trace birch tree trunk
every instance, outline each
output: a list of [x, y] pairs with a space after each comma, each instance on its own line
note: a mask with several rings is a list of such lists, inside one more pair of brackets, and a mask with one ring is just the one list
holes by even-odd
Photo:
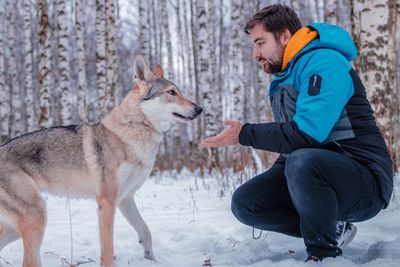
[[324, 21], [327, 23], [336, 25], [338, 21], [338, 2], [330, 0], [324, 0]]
[[22, 112], [21, 91], [20, 86], [17, 79], [17, 64], [16, 51], [17, 45], [15, 33], [16, 23], [16, 15], [17, 10], [14, 5], [12, 5], [11, 1], [6, 1], [6, 10], [8, 13], [6, 16], [8, 24], [8, 34], [9, 32], [7, 47], [9, 59], [8, 62], [9, 76], [9, 84], [11, 91], [11, 113], [12, 117], [11, 132], [11, 137], [15, 137], [24, 133], [24, 126], [22, 120]]
[[162, 15], [163, 21], [163, 30], [165, 34], [165, 40], [167, 48], [167, 55], [168, 63], [167, 76], [169, 80], [174, 80], [174, 73], [173, 58], [173, 54], [171, 36], [169, 27], [169, 23], [168, 8], [167, 1], [162, 1], [161, 6]]
[[106, 12], [107, 18], [106, 30], [107, 34], [106, 38], [107, 58], [106, 56], [107, 62], [107, 88], [108, 86], [107, 101], [108, 104], [107, 109], [108, 113], [115, 105], [115, 96], [117, 88], [118, 77], [117, 74], [118, 70], [117, 57], [116, 39], [115, 38], [116, 34], [115, 15], [115, 11], [114, 0], [107, 0]]
[[345, 0], [338, 0], [338, 8], [337, 15], [338, 19], [337, 23], [346, 30], [350, 35], [352, 32], [352, 24], [351, 19], [352, 15], [351, 8], [351, 1]]
[[59, 70], [60, 74], [59, 91], [61, 95], [61, 121], [62, 125], [68, 125], [72, 123], [72, 106], [70, 87], [69, 55], [68, 52], [68, 23], [66, 19], [66, 7], [65, 0], [57, 0], [55, 5], [57, 13], [58, 37], [59, 43], [58, 47], [59, 53]]
[[[242, 46], [243, 38], [242, 20], [242, 16], [241, 11], [243, 8], [243, 4], [242, 0], [233, 0], [231, 8], [231, 35], [230, 60], [231, 58], [230, 68], [229, 72], [230, 72], [231, 89], [232, 99], [232, 117], [238, 120], [243, 121], [244, 107], [244, 83], [243, 78], [244, 74], [243, 65], [243, 55]], [[235, 163], [236, 170], [240, 169], [244, 166], [239, 166], [240, 160], [240, 152], [239, 147], [234, 147], [231, 154]]]
[[365, 86], [367, 91], [367, 95], [373, 106], [378, 125], [384, 137], [393, 160], [395, 169], [399, 167], [399, 160], [397, 157], [396, 152], [399, 137], [394, 135], [395, 129], [398, 125], [398, 99], [395, 88], [396, 72], [396, 46], [395, 42], [397, 14], [396, 11], [396, 0], [382, 0], [360, 1], [353, 0], [353, 34], [359, 49], [360, 55], [355, 63], [356, 67]]
[[298, 0], [290, 0], [290, 5], [296, 13], [300, 16], [300, 5]]
[[0, 113], [1, 117], [0, 128], [1, 129], [0, 142], [4, 142], [8, 139], [10, 134], [9, 130], [10, 112], [10, 89], [6, 82], [5, 75], [5, 59], [4, 61], [5, 56], [4, 52], [5, 42], [4, 27], [5, 17], [5, 13], [3, 9], [0, 9]]
[[86, 58], [84, 42], [85, 38], [83, 25], [84, 17], [84, 9], [82, 4], [82, 0], [75, 0], [75, 12], [76, 34], [77, 53], [78, 69], [79, 67], [78, 76], [78, 97], [77, 102], [79, 117], [81, 122], [86, 123], [88, 122], [88, 104], [87, 106], [88, 98], [88, 86], [86, 74]]
[[149, 19], [148, 15], [149, 9], [149, 2], [146, 0], [138, 0], [139, 10], [139, 35], [140, 49], [140, 53], [147, 59], [149, 59], [151, 53], [150, 52], [150, 47], [149, 43], [150, 39], [149, 32]]
[[[212, 82], [210, 64], [210, 42], [212, 40], [210, 36], [207, 12], [205, 5], [205, 1], [197, 1], [197, 20], [199, 29], [198, 30], [198, 49], [199, 53], [198, 58], [199, 61], [198, 84], [203, 100], [204, 114], [205, 136], [212, 136], [216, 134], [219, 129], [216, 128], [216, 114], [217, 110], [215, 109], [216, 101], [220, 102], [219, 97], [211, 86]], [[217, 148], [212, 148], [207, 150], [209, 151], [208, 160], [207, 164], [208, 168], [220, 167], [220, 162]]]
[[33, 74], [32, 57], [33, 53], [32, 46], [32, 25], [31, 4], [31, 0], [24, 0], [24, 33], [25, 55], [24, 59], [25, 67], [25, 78], [26, 102], [27, 124], [27, 129], [29, 133], [37, 128], [36, 110], [34, 101], [33, 78]]
[[107, 102], [106, 104], [107, 96], [107, 79], [106, 54], [106, 33], [105, 0], [96, 0], [96, 61], [97, 79], [98, 101], [98, 111], [101, 118], [106, 114]]
[[51, 68], [51, 54], [50, 31], [49, 16], [48, 9], [47, 0], [38, 0], [38, 10], [39, 12], [38, 16], [39, 20], [39, 48], [40, 52], [39, 81], [39, 127], [43, 128], [46, 127], [50, 127], [52, 123], [50, 116], [51, 107], [50, 102], [51, 94], [50, 96], [51, 76], [50, 70]]

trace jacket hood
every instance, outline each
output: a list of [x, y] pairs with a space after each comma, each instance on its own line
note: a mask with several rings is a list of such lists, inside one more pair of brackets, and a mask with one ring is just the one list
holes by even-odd
[[331, 49], [338, 51], [349, 61], [354, 60], [357, 55], [357, 51], [354, 43], [350, 35], [343, 29], [337, 26], [324, 23], [313, 23], [300, 29], [293, 35], [285, 49], [283, 61], [282, 70], [286, 68], [293, 59], [308, 51], [320, 48]]

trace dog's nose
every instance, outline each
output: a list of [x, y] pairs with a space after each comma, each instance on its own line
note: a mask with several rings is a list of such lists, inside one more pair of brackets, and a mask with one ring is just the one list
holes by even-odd
[[199, 115], [203, 110], [200, 106], [196, 105], [195, 106], [195, 112]]

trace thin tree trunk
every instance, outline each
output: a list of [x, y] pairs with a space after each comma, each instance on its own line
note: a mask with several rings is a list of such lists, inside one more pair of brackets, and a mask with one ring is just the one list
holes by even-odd
[[167, 76], [169, 80], [174, 80], [174, 76], [173, 55], [172, 44], [170, 31], [169, 27], [169, 23], [168, 8], [167, 1], [162, 1], [161, 3], [161, 7], [163, 22], [163, 30], [165, 34], [165, 38], [167, 49], [168, 68], [167, 71], [168, 75]]
[[39, 13], [38, 15], [40, 28], [39, 29], [39, 45], [40, 51], [39, 84], [40, 88], [39, 93], [39, 126], [42, 128], [51, 126], [50, 113], [51, 108], [50, 103], [51, 94], [50, 96], [51, 76], [50, 70], [51, 68], [51, 54], [50, 31], [50, 27], [48, 13], [48, 9], [47, 0], [38, 0], [38, 7]]
[[115, 37], [116, 35], [115, 12], [114, 0], [108, 0], [106, 8], [107, 18], [107, 23], [106, 27], [107, 37], [106, 43], [107, 51], [107, 84], [109, 89], [107, 95], [107, 101], [108, 103], [107, 112], [112, 109], [115, 105], [115, 96], [118, 84], [118, 75], [117, 77], [118, 69], [117, 56], [116, 41]]
[[98, 111], [101, 118], [106, 114], [107, 104], [107, 95], [108, 91], [107, 84], [107, 79], [106, 54], [106, 19], [105, 0], [96, 0], [96, 61], [97, 79], [98, 101]]
[[10, 89], [6, 82], [5, 75], [6, 74], [5, 69], [4, 61], [5, 56], [4, 52], [5, 42], [4, 42], [6, 38], [4, 28], [5, 17], [5, 13], [3, 9], [0, 9], [0, 112], [1, 118], [0, 127], [1, 129], [0, 142], [6, 141], [9, 137], [10, 133], [9, 129], [10, 115]]
[[[244, 107], [244, 85], [243, 78], [244, 74], [243, 63], [242, 38], [243, 32], [241, 25], [242, 21], [242, 16], [241, 12], [243, 8], [243, 4], [242, 0], [233, 0], [231, 8], [231, 38], [230, 57], [231, 61], [230, 70], [231, 92], [232, 96], [232, 116], [238, 120], [243, 121]], [[232, 161], [235, 165], [235, 170], [239, 170], [243, 167], [241, 163], [239, 147], [233, 147], [231, 155], [232, 155]]]
[[72, 123], [72, 116], [70, 84], [69, 58], [68, 49], [68, 23], [66, 19], [66, 5], [64, 0], [56, 0], [57, 22], [58, 27], [59, 51], [59, 66], [60, 76], [59, 91], [61, 94], [61, 121], [62, 125], [68, 125]]
[[27, 126], [27, 130], [30, 132], [36, 129], [37, 127], [36, 111], [34, 103], [33, 73], [32, 58], [33, 54], [32, 45], [32, 25], [31, 4], [31, 0], [24, 0], [24, 33], [25, 55], [24, 59], [25, 67], [25, 80], [26, 100]]
[[350, 35], [352, 31], [351, 14], [351, 1], [345, 0], [338, 0], [338, 8], [337, 15], [338, 19], [337, 23], [347, 31], [348, 31]]
[[150, 40], [149, 31], [149, 13], [148, 15], [149, 7], [149, 2], [146, 0], [139, 0], [139, 24], [140, 34], [139, 38], [140, 46], [140, 52], [148, 61], [150, 57], [150, 49], [149, 44]]
[[79, 72], [78, 70], [78, 98], [77, 102], [79, 117], [81, 122], [86, 123], [88, 122], [88, 104], [87, 106], [88, 98], [88, 86], [86, 74], [86, 58], [84, 42], [85, 39], [83, 23], [84, 19], [84, 8], [82, 4], [82, 0], [75, 0], [75, 13], [76, 33], [77, 55]]
[[336, 25], [338, 21], [338, 3], [331, 0], [324, 0], [324, 21], [327, 23]]
[[6, 9], [8, 13], [6, 16], [8, 23], [8, 31], [9, 33], [7, 47], [9, 57], [8, 64], [9, 74], [8, 72], [9, 80], [9, 84], [11, 91], [11, 112], [12, 116], [11, 133], [11, 137], [15, 137], [24, 133], [24, 126], [22, 120], [22, 110], [21, 93], [21, 89], [17, 79], [17, 64], [16, 51], [17, 45], [15, 32], [16, 24], [16, 15], [17, 10], [11, 1], [7, 1]]

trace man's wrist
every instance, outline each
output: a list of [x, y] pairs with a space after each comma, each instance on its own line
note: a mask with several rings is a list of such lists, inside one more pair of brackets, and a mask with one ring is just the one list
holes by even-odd
[[251, 145], [250, 138], [251, 124], [247, 123], [243, 124], [239, 133], [239, 143], [244, 146], [249, 146]]

